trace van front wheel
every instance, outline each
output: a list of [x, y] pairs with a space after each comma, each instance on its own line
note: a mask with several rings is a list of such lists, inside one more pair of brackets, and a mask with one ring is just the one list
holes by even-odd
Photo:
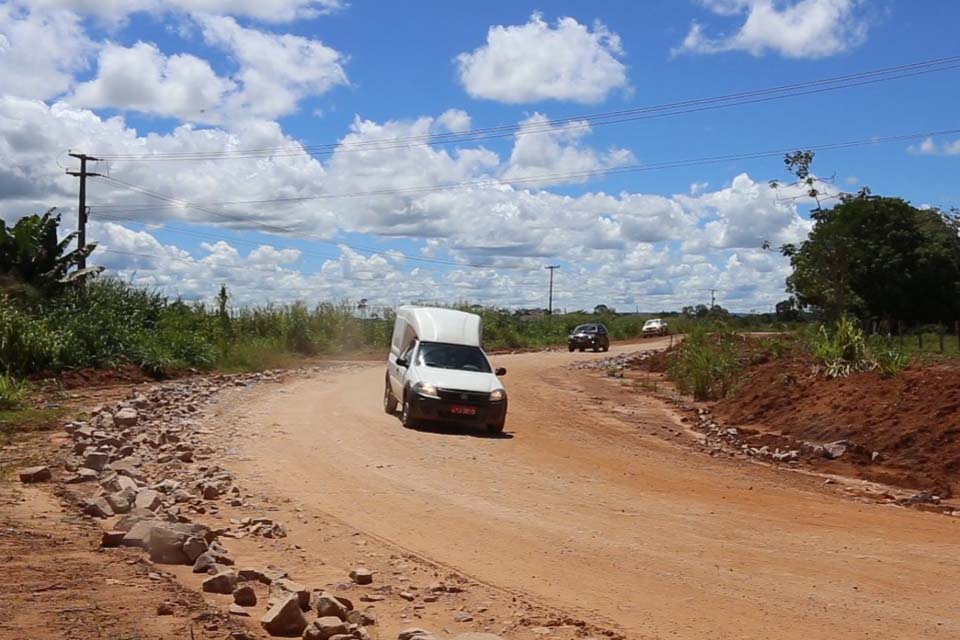
[[412, 416], [410, 401], [405, 398], [403, 404], [401, 415], [401, 423], [406, 428], [412, 429], [416, 427], [415, 421]]
[[385, 413], [391, 415], [395, 414], [398, 406], [398, 402], [393, 396], [390, 389], [389, 381], [385, 382], [384, 401], [383, 399]]

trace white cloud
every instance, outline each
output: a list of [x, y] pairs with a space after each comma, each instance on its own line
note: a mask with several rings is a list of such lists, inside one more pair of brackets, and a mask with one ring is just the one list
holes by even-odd
[[0, 3], [0, 86], [5, 93], [13, 92], [22, 97], [47, 99], [63, 94], [72, 84], [74, 74], [87, 68], [90, 54], [95, 50], [95, 45], [87, 36], [77, 15], [68, 11], [36, 12], [7, 3]]
[[31, 0], [27, 2], [16, 0], [17, 2], [44, 9], [67, 9], [81, 14], [96, 16], [107, 22], [118, 22], [135, 13], [146, 12], [158, 14], [167, 12], [204, 13], [245, 17], [272, 23], [289, 22], [299, 18], [310, 18], [342, 8], [345, 3], [341, 0]]
[[471, 125], [471, 118], [466, 112], [460, 109], [449, 109], [436, 118], [436, 125], [441, 130], [453, 133], [460, 133], [469, 130]]
[[699, 0], [704, 7], [715, 14], [724, 17], [745, 16], [744, 22], [732, 35], [715, 37], [707, 35], [702, 24], [694, 23], [681, 45], [674, 49], [674, 53], [714, 53], [740, 50], [758, 56], [770, 51], [792, 58], [818, 58], [830, 56], [858, 46], [865, 41], [868, 30], [867, 17], [859, 10], [865, 3], [859, 0]]
[[344, 55], [317, 40], [289, 34], [277, 34], [241, 26], [231, 17], [208, 15], [198, 15], [196, 19], [201, 28], [203, 37], [208, 43], [226, 49], [239, 65], [239, 72], [235, 76], [243, 87], [228, 98], [224, 108], [227, 113], [242, 113], [264, 118], [275, 118], [294, 112], [300, 100], [306, 96], [323, 94], [337, 86], [349, 84], [344, 65], [347, 59]]
[[[769, 273], [768, 266], [743, 258], [766, 238], [777, 243], [799, 238], [807, 230], [793, 193], [777, 193], [746, 175], [737, 176], [728, 187], [691, 196], [638, 193], [564, 195], [537, 188], [512, 186], [499, 179], [511, 161], [481, 147], [449, 148], [419, 144], [391, 147], [390, 141], [443, 130], [439, 118], [378, 122], [357, 118], [334, 156], [322, 162], [303, 153], [251, 160], [160, 163], [111, 162], [90, 168], [176, 198], [197, 203], [306, 197], [305, 201], [260, 204], [208, 205], [202, 210], [165, 204], [96, 179], [89, 184], [88, 201], [93, 210], [90, 237], [106, 249], [96, 261], [168, 292], [211, 297], [221, 281], [238, 290], [238, 300], [327, 299], [357, 296], [357, 281], [365, 296], [379, 304], [423, 299], [464, 300], [519, 306], [542, 306], [543, 262], [560, 260], [566, 264], [556, 292], [563, 306], [592, 308], [608, 295], [622, 304], [664, 309], [689, 303], [685, 291], [717, 285], [733, 253], [738, 253], [737, 283], [748, 282], [748, 272]], [[8, 219], [59, 204], [68, 215], [75, 203], [76, 181], [49, 160], [68, 146], [94, 154], [169, 153], [297, 146], [276, 123], [254, 122], [235, 131], [183, 125], [167, 133], [138, 134], [119, 117], [106, 119], [76, 107], [0, 96], [0, 152], [9, 160], [0, 170], [0, 214]], [[119, 226], [127, 220], [164, 227], [157, 232], [190, 239], [199, 234], [207, 243], [192, 253], [157, 242], [153, 234]], [[420, 256], [487, 265], [445, 272], [447, 267], [420, 262], [415, 248], [404, 258], [382, 240], [409, 237]], [[783, 282], [757, 276], [760, 287], [740, 301], [744, 305], [779, 294]], [[326, 198], [322, 196], [414, 187], [427, 189], [372, 196]], [[376, 253], [340, 245], [344, 232], [369, 234], [356, 244], [381, 250]], [[309, 257], [337, 255], [309, 274]], [[226, 228], [243, 234], [228, 242], [217, 235]], [[348, 146], [380, 140], [386, 148]], [[572, 142], [579, 152], [590, 151], [579, 138]], [[450, 190], [437, 187], [465, 181], [470, 183]], [[146, 258], [112, 252], [142, 253]], [[295, 239], [299, 247], [282, 246]]]
[[597, 103], [603, 101], [612, 90], [627, 87], [626, 66], [618, 59], [624, 56], [619, 36], [597, 21], [592, 29], [568, 17], [559, 19], [553, 28], [538, 13], [534, 13], [526, 24], [517, 26], [491, 26], [488, 32], [486, 44], [470, 52], [461, 53], [456, 57], [461, 81], [470, 96], [510, 103], [524, 103], [548, 100], [559, 100], [583, 103]]
[[[585, 182], [594, 174], [608, 169], [626, 165], [635, 161], [633, 154], [627, 149], [612, 149], [602, 154], [580, 144], [581, 139], [592, 131], [587, 121], [568, 122], [561, 125], [552, 125], [544, 114], [535, 113], [522, 122], [515, 136], [514, 146], [506, 170], [502, 173], [505, 179], [513, 181], [520, 180], [525, 185], [543, 186], [550, 184]], [[560, 174], [585, 174], [580, 177], [557, 177], [531, 181], [528, 177], [557, 175]]]
[[214, 115], [214, 111], [221, 103], [225, 94], [234, 88], [233, 83], [217, 76], [206, 61], [191, 55], [181, 54], [166, 57], [155, 45], [139, 42], [129, 48], [109, 43], [100, 51], [97, 76], [93, 80], [79, 84], [69, 100], [79, 106], [95, 108], [111, 107], [192, 121], [209, 121]]
[[939, 144], [931, 137], [927, 137], [918, 145], [911, 145], [908, 149], [909, 152], [920, 155], [960, 155], [960, 139], [955, 140]]

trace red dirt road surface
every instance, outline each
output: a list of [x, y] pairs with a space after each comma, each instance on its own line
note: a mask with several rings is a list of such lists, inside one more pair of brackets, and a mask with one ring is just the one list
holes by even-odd
[[[397, 548], [454, 569], [505, 593], [519, 595], [633, 638], [720, 639], [898, 638], [949, 639], [960, 638], [960, 616], [956, 588], [960, 567], [960, 519], [849, 500], [821, 487], [822, 480], [738, 461], [712, 458], [652, 434], [678, 438], [684, 427], [661, 401], [641, 398], [621, 411], [599, 410], [588, 391], [588, 373], [569, 370], [568, 363], [595, 357], [589, 354], [536, 353], [493, 357], [495, 366], [506, 366], [510, 408], [505, 439], [457, 429], [409, 431], [381, 409], [383, 366], [295, 381], [280, 390], [268, 388], [221, 408], [217, 420], [233, 429], [235, 455], [224, 461], [245, 485], [290, 502], [275, 514], [279, 519], [335, 518]], [[291, 531], [290, 540], [306, 549], [323, 548], [324, 532], [302, 527]]]

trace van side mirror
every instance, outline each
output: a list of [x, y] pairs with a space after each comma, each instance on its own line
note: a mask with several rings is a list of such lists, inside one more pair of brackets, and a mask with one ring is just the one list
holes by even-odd
[[502, 376], [506, 375], [507, 371], [506, 368], [500, 367], [502, 368], [497, 368], [495, 371], [495, 375], [498, 376]]
[[407, 359], [403, 358], [397, 358], [396, 363], [397, 366], [405, 368], [409, 367], [409, 362]]

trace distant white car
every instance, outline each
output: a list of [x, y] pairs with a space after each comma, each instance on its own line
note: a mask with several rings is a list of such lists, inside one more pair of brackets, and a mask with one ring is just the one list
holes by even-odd
[[644, 324], [642, 328], [642, 337], [653, 336], [664, 336], [668, 335], [668, 323], [661, 319], [648, 319]]
[[406, 306], [398, 308], [387, 366], [384, 396], [384, 410], [392, 415], [400, 406], [403, 426], [412, 427], [422, 421], [437, 421], [484, 425], [490, 433], [499, 434], [504, 430], [507, 408], [506, 391], [498, 378], [507, 372], [502, 368], [494, 370], [481, 347], [481, 320], [479, 316], [450, 309]]

